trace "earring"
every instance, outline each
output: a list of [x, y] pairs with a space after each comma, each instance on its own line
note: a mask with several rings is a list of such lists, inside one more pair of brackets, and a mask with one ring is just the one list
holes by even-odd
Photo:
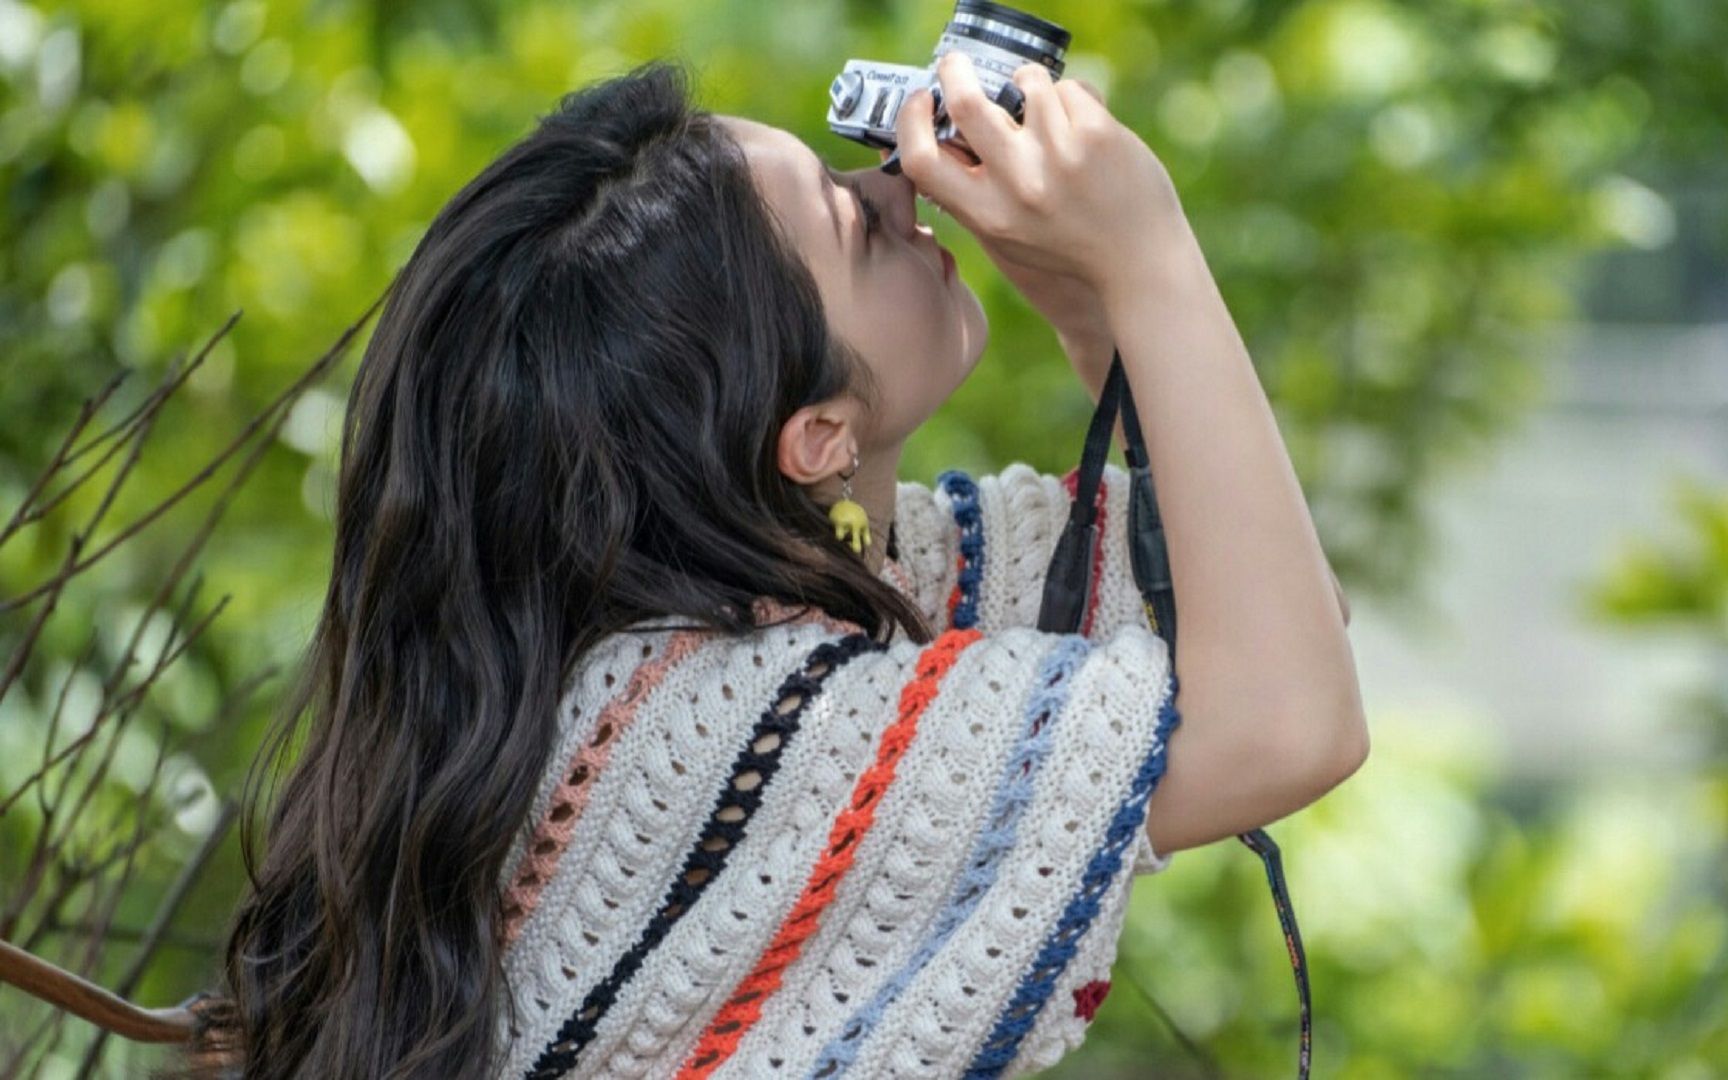
[[842, 497], [829, 508], [828, 515], [836, 530], [836, 537], [843, 542], [848, 542], [855, 553], [861, 553], [870, 543], [869, 520], [863, 507], [852, 499], [851, 479], [858, 469], [858, 457], [855, 450], [852, 454], [853, 463], [851, 472], [839, 474], [842, 481]]

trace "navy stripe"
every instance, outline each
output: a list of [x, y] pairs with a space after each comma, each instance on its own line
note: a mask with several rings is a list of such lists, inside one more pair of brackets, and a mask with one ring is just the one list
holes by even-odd
[[[573, 1068], [581, 1051], [592, 1041], [600, 1021], [615, 1002], [618, 993], [677, 922], [724, 869], [732, 851], [742, 841], [751, 818], [760, 805], [788, 743], [798, 732], [802, 713], [834, 671], [864, 651], [887, 648], [861, 632], [816, 646], [797, 672], [787, 677], [764, 710], [735, 760], [700, 838], [686, 857], [658, 912], [652, 917], [634, 945], [615, 964], [610, 974], [589, 991], [581, 1005], [568, 1016], [525, 1076], [530, 1080], [550, 1080]], [[744, 789], [738, 783], [752, 771], [761, 778]], [[777, 707], [796, 694], [797, 705], [784, 713]]]
[[942, 473], [937, 477], [939, 487], [949, 495], [952, 513], [960, 532], [959, 548], [962, 558], [957, 581], [958, 601], [953, 608], [951, 626], [956, 629], [975, 628], [980, 618], [979, 607], [984, 569], [985, 547], [977, 484], [964, 472], [953, 468]]

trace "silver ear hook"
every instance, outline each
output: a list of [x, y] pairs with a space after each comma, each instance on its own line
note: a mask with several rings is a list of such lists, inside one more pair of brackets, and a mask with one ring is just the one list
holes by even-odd
[[842, 496], [828, 508], [828, 517], [835, 530], [836, 538], [850, 545], [854, 553], [861, 554], [869, 547], [871, 540], [868, 516], [863, 506], [852, 499], [851, 480], [858, 470], [858, 452], [852, 450], [853, 467], [850, 472], [840, 474], [842, 482]]

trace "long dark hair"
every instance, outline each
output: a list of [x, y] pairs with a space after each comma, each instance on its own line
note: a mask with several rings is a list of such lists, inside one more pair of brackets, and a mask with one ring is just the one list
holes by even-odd
[[[350, 393], [342, 441], [331, 582], [299, 675], [248, 778], [242, 848], [250, 884], [226, 940], [226, 992], [207, 1003], [188, 1070], [242, 1066], [244, 1077], [473, 1076], [488, 1073], [509, 994], [501, 961], [503, 866], [554, 747], [556, 705], [578, 659], [600, 639], [645, 618], [670, 615], [729, 634], [750, 632], [756, 596], [819, 607], [887, 641], [897, 625], [921, 643], [932, 635], [918, 611], [835, 538], [823, 507], [776, 469], [775, 438], [794, 409], [842, 393], [879, 402], [867, 368], [831, 331], [812, 276], [756, 189], [741, 150], [711, 114], [691, 106], [683, 67], [658, 60], [572, 93], [444, 206], [395, 281]], [[261, 773], [280, 774], [296, 756], [270, 811], [268, 850], [259, 867], [252, 835]]]

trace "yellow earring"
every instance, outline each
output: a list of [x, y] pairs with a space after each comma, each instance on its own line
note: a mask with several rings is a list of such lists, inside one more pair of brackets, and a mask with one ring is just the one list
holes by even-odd
[[861, 553], [871, 542], [868, 517], [863, 507], [852, 499], [851, 479], [858, 469], [858, 455], [853, 451], [852, 472], [840, 474], [842, 482], [842, 494], [840, 499], [829, 508], [828, 515], [836, 530], [837, 539], [850, 544], [855, 553]]

